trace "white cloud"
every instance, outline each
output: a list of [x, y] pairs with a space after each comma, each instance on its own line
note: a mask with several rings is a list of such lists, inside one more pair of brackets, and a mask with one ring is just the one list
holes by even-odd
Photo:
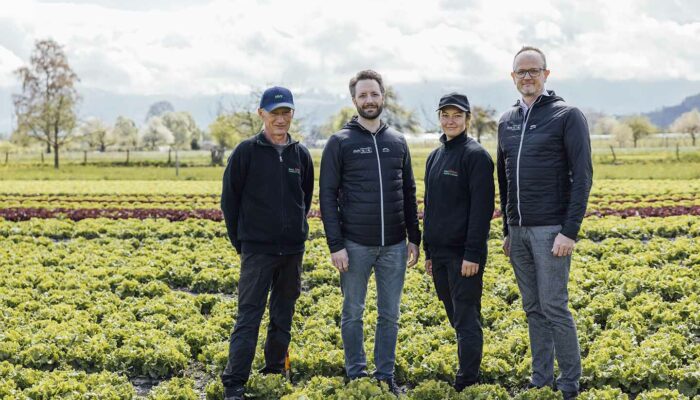
[[70, 61], [84, 86], [122, 93], [147, 94], [209, 94], [225, 92], [244, 92], [274, 83], [301, 89], [320, 89], [344, 94], [348, 79], [359, 69], [374, 68], [383, 73], [388, 83], [405, 83], [435, 80], [486, 83], [507, 79], [513, 52], [525, 43], [543, 47], [555, 79], [584, 79], [591, 78], [661, 80], [668, 78], [700, 79], [700, 9], [692, 0], [663, 3], [641, 0], [579, 2], [572, 0], [533, 0], [527, 3], [483, 0], [409, 3], [394, 0], [382, 2], [359, 0], [344, 4], [315, 0], [289, 2], [232, 0], [158, 2], [102, 0], [98, 1], [0, 2], [0, 21], [6, 21], [0, 31], [0, 86], [8, 86], [17, 79], [10, 72], [26, 59], [34, 40], [51, 36], [64, 45]]

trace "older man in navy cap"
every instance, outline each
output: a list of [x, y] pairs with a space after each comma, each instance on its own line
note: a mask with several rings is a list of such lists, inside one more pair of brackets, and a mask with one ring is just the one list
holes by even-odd
[[264, 352], [266, 364], [261, 373], [283, 373], [285, 364], [285, 358], [291, 337], [290, 331], [295, 304], [301, 289], [301, 268], [305, 242], [308, 236], [308, 225], [306, 219], [310, 207], [314, 181], [314, 171], [310, 154], [306, 148], [288, 134], [294, 114], [293, 94], [286, 88], [272, 87], [263, 92], [258, 113], [263, 122], [263, 130], [255, 136], [242, 142], [234, 149], [224, 173], [221, 206], [230, 240], [241, 258], [241, 268], [238, 286], [238, 316], [230, 341], [228, 363], [221, 377], [227, 400], [242, 399], [254, 357], [260, 324], [270, 291], [270, 318]]

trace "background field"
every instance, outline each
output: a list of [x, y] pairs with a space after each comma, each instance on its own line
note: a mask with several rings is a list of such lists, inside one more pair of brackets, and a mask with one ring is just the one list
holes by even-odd
[[[57, 171], [27, 159], [0, 168], [0, 398], [185, 399], [222, 399], [218, 376], [226, 361], [229, 333], [235, 321], [239, 259], [228, 242], [218, 206], [222, 167], [208, 167], [208, 153], [186, 154], [177, 180], [173, 168], [165, 165], [167, 154], [154, 153], [141, 160], [144, 166], [118, 166], [118, 154], [81, 166], [83, 153]], [[603, 146], [594, 153], [595, 182], [571, 274], [570, 301], [578, 327], [583, 360], [583, 399], [696, 399], [700, 388], [700, 179], [700, 153], [692, 149], [644, 149], [618, 154], [615, 165]], [[558, 398], [556, 393], [523, 389], [529, 378], [529, 353], [526, 322], [512, 270], [500, 247], [500, 218], [493, 219], [482, 307], [485, 341], [482, 369], [484, 383], [457, 397], [448, 386], [456, 368], [455, 337], [421, 263], [407, 272], [397, 356], [396, 377], [414, 399], [456, 398], [533, 399]], [[388, 398], [387, 392], [368, 381], [343, 383], [343, 354], [339, 328], [341, 300], [337, 272], [330, 264], [320, 219], [312, 216], [303, 276], [304, 291], [297, 305], [290, 351], [292, 381], [253, 374], [248, 391], [254, 398]], [[373, 282], [367, 301], [365, 339], [368, 355], [372, 353], [376, 312]], [[412, 151], [419, 195], [422, 200], [424, 162], [430, 147], [413, 147]], [[259, 346], [254, 368], [262, 367], [262, 350]], [[314, 162], [319, 165], [320, 151], [313, 150]], [[264, 340], [265, 319], [258, 344]]]

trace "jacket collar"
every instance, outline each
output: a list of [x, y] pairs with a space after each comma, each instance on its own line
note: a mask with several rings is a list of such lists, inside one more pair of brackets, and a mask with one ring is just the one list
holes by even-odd
[[[556, 100], [564, 100], [560, 97], [552, 90], [545, 90], [533, 103], [533, 107], [535, 103], [541, 103], [548, 102]], [[515, 107], [521, 107], [524, 105], [521, 98], [516, 101], [513, 105]]]
[[[264, 130], [261, 130], [256, 136], [256, 143], [266, 146], [272, 146], [272, 145], [267, 138], [264, 133]], [[289, 133], [287, 134], [289, 139], [285, 147], [294, 144], [298, 143], [298, 141], [294, 140], [290, 134]]]
[[463, 132], [451, 140], [447, 141], [447, 136], [443, 133], [440, 138], [440, 141], [446, 149], [450, 149], [461, 145], [465, 143], [469, 140], [468, 136], [466, 135], [466, 131]]
[[[358, 122], [358, 117], [356, 114], [352, 119], [345, 124], [343, 128], [346, 129], [350, 129], [360, 131], [366, 133], [372, 134], [374, 133], [368, 130]], [[380, 126], [374, 134], [380, 134], [382, 132], [388, 128], [388, 125], [382, 120], [380, 120]]]

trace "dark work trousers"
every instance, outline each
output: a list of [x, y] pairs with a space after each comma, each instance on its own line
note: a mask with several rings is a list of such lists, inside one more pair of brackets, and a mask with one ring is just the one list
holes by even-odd
[[459, 369], [456, 375], [455, 386], [460, 388], [477, 383], [479, 379], [479, 372], [483, 348], [483, 337], [480, 312], [483, 281], [484, 262], [480, 263], [479, 271], [476, 275], [469, 277], [461, 276], [461, 269], [463, 258], [463, 253], [452, 249], [440, 248], [431, 249], [432, 275], [438, 297], [443, 303], [450, 323], [456, 332], [458, 348]]
[[238, 317], [230, 339], [228, 362], [221, 378], [224, 387], [233, 388], [244, 386], [250, 375], [252, 363], [254, 359], [260, 325], [265, 309], [269, 292], [271, 291], [269, 308], [270, 312], [269, 323], [264, 352], [265, 358], [265, 367], [261, 372], [268, 373], [282, 373], [284, 370], [286, 354], [291, 337], [291, 327], [295, 304], [301, 292], [301, 274], [303, 253], [289, 255], [243, 254], [241, 258], [241, 270], [238, 285]]

